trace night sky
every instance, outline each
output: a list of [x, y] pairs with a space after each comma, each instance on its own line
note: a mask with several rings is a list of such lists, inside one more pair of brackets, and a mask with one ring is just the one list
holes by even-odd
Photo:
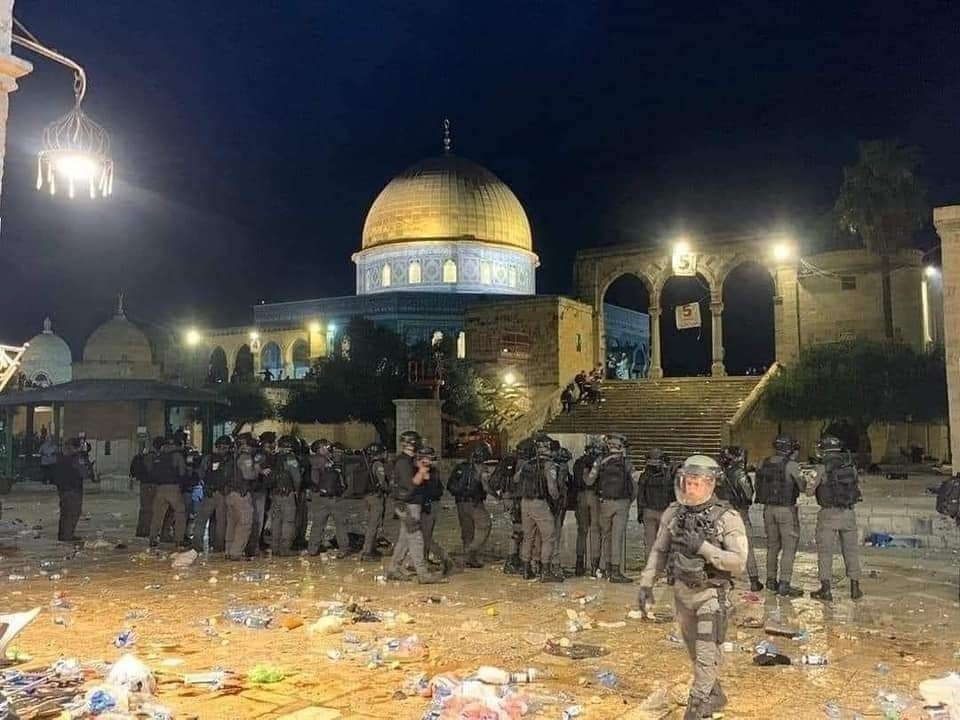
[[[3, 341], [25, 341], [48, 313], [77, 355], [86, 334], [109, 314], [114, 293], [125, 290], [131, 317], [169, 323], [249, 323], [253, 302], [353, 293], [352, 251], [358, 248], [365, 211], [388, 179], [419, 159], [440, 152], [442, 117], [453, 121], [455, 151], [490, 168], [513, 188], [528, 212], [541, 261], [540, 292], [569, 292], [572, 256], [579, 247], [617, 242], [658, 243], [674, 235], [790, 228], [811, 250], [823, 242], [812, 229], [834, 200], [844, 164], [855, 160], [857, 139], [897, 136], [922, 148], [932, 204], [960, 203], [960, 3], [847, 3], [663, 3], [640, 8], [639, 3], [277, 2], [78, 2], [18, 0], [14, 12], [39, 39], [84, 63], [91, 82], [85, 109], [112, 133], [118, 172], [113, 200], [94, 203], [50, 198], [33, 190], [40, 130], [72, 103], [70, 71], [17, 49], [36, 66], [12, 96], [2, 201]], [[936, 242], [929, 229], [917, 244]]]

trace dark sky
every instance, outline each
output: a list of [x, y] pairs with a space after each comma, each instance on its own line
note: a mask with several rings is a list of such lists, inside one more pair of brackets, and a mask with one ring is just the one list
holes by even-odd
[[439, 151], [443, 116], [453, 121], [455, 151], [492, 169], [514, 189], [530, 216], [541, 264], [540, 291], [567, 292], [576, 248], [619, 241], [660, 242], [675, 232], [746, 231], [785, 226], [802, 229], [831, 206], [844, 165], [855, 158], [857, 138], [898, 136], [924, 149], [932, 203], [960, 202], [960, 3], [758, 3], [434, 2], [223, 2], [18, 0], [16, 14], [38, 38], [83, 62], [91, 79], [86, 110], [113, 133], [118, 182], [108, 202], [54, 201], [32, 190], [40, 129], [70, 106], [72, 81], [68, 70], [31, 56], [36, 69], [12, 96], [2, 203], [2, 337], [10, 341], [27, 339], [49, 313], [76, 353], [82, 339], [109, 312], [112, 294], [125, 290], [133, 316], [167, 322], [188, 317], [203, 323], [248, 322], [253, 302], [353, 293], [354, 273], [349, 254], [358, 247], [365, 212], [381, 187], [408, 164]]

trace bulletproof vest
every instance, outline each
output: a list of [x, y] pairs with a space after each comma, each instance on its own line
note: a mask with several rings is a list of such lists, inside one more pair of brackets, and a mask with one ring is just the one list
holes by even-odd
[[205, 496], [210, 497], [216, 492], [223, 490], [226, 484], [226, 457], [215, 454], [210, 457], [203, 480]]
[[278, 495], [285, 496], [296, 491], [297, 480], [296, 479], [299, 474], [299, 467], [294, 456], [280, 453], [274, 456], [271, 463], [271, 478], [273, 490]]
[[181, 480], [177, 473], [174, 459], [176, 452], [161, 452], [154, 466], [153, 473], [155, 484], [164, 485], [172, 484], [176, 485], [180, 484]]
[[399, 454], [396, 459], [394, 465], [394, 473], [395, 477], [394, 490], [395, 499], [401, 502], [412, 504], [422, 504], [424, 500], [424, 486], [414, 486], [411, 479], [417, 474], [418, 469], [414, 458], [405, 454]]
[[481, 501], [485, 499], [487, 494], [482, 482], [481, 475], [469, 461], [458, 465], [447, 490], [459, 500], [468, 500]]
[[342, 471], [341, 467], [330, 465], [325, 466], [327, 467], [314, 468], [314, 492], [321, 496], [338, 497], [342, 494], [344, 489]]
[[587, 490], [585, 479], [596, 459], [593, 455], [583, 455], [574, 462], [572, 473], [572, 480], [571, 489], [578, 493]]
[[625, 459], [620, 455], [602, 464], [595, 485], [600, 498], [611, 500], [632, 498], [632, 480], [627, 470]]
[[225, 485], [227, 492], [236, 492], [244, 496], [251, 491], [251, 483], [244, 475], [240, 466], [243, 462], [252, 465], [252, 456], [247, 452], [243, 452], [228, 456], [224, 465]]
[[424, 499], [428, 502], [435, 502], [440, 500], [444, 491], [443, 485], [439, 478], [438, 469], [434, 467], [431, 470], [430, 476], [426, 482], [422, 485]]
[[668, 468], [664, 466], [657, 467], [647, 466], [644, 471], [641, 481], [641, 494], [643, 507], [662, 513], [669, 505], [675, 501], [675, 492], [673, 480]]
[[844, 458], [835, 458], [827, 457], [825, 461], [825, 477], [816, 490], [816, 498], [819, 505], [826, 508], [833, 507], [841, 507], [850, 508], [862, 499], [859, 487], [857, 473], [855, 467]]
[[757, 472], [756, 479], [756, 501], [761, 504], [779, 506], [794, 506], [800, 493], [793, 478], [789, 477], [786, 472], [787, 460], [784, 456], [774, 456], [766, 458]]
[[752, 489], [749, 478], [743, 468], [738, 465], [725, 470], [716, 488], [716, 498], [726, 502], [737, 508], [748, 508], [752, 503]]
[[670, 542], [667, 553], [666, 572], [669, 584], [681, 583], [693, 589], [700, 589], [708, 587], [728, 587], [732, 585], [732, 575], [715, 567], [706, 561], [702, 556], [689, 553], [685, 541], [685, 532], [688, 528], [701, 530], [707, 542], [721, 547], [720, 517], [731, 508], [724, 503], [713, 500], [696, 507], [689, 507], [681, 505], [669, 528]]
[[535, 459], [526, 462], [523, 467], [520, 474], [520, 490], [521, 494], [524, 499], [546, 499], [548, 495], [547, 481], [543, 466], [544, 460]]

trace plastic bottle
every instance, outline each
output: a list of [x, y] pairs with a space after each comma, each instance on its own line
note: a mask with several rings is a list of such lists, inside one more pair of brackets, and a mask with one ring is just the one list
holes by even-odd
[[826, 717], [832, 720], [839, 720], [841, 717], [841, 709], [835, 701], [830, 701], [824, 706], [824, 710]]
[[491, 666], [480, 666], [474, 676], [483, 683], [490, 684], [501, 685], [515, 683], [527, 683], [534, 682], [539, 672], [534, 668], [528, 668], [523, 671], [513, 673]]
[[597, 679], [601, 686], [608, 689], [614, 689], [619, 682], [615, 674], [610, 671], [604, 671], [597, 674]]
[[809, 654], [801, 655], [801, 664], [813, 666], [821, 666], [829, 664], [826, 656], [823, 655]]

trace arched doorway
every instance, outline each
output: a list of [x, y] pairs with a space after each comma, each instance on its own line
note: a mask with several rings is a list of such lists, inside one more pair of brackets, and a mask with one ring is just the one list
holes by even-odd
[[244, 344], [237, 350], [233, 373], [231, 377], [231, 382], [245, 382], [253, 379], [254, 371], [254, 360], [253, 355], [249, 346]]
[[649, 373], [650, 359], [650, 321], [649, 317], [650, 295], [648, 285], [635, 274], [625, 274], [620, 276], [609, 285], [603, 297], [603, 311], [605, 346], [604, 361], [608, 378], [631, 379], [646, 377]]
[[[660, 320], [661, 358], [664, 376], [671, 377], [709, 376], [711, 372], [712, 352], [712, 323], [710, 305], [710, 288], [705, 278], [699, 274], [692, 277], [672, 276], [666, 281], [660, 294], [661, 315]], [[694, 303], [699, 304], [700, 327], [678, 328], [677, 308]]]
[[220, 346], [214, 348], [210, 355], [208, 368], [207, 381], [210, 384], [217, 384], [227, 381], [228, 377], [228, 371], [227, 360], [225, 352]]
[[308, 343], [303, 339], [299, 339], [294, 342], [291, 351], [291, 361], [293, 378], [298, 379], [305, 377], [310, 368], [309, 347]]
[[260, 367], [265, 379], [276, 380], [281, 379], [281, 375], [283, 370], [282, 353], [277, 343], [271, 341], [264, 344], [260, 354]]
[[774, 304], [774, 282], [768, 270], [757, 262], [747, 261], [732, 269], [724, 279], [722, 291], [723, 301], [722, 322], [725, 368], [728, 375], [746, 375], [761, 374], [774, 362], [775, 355]]

